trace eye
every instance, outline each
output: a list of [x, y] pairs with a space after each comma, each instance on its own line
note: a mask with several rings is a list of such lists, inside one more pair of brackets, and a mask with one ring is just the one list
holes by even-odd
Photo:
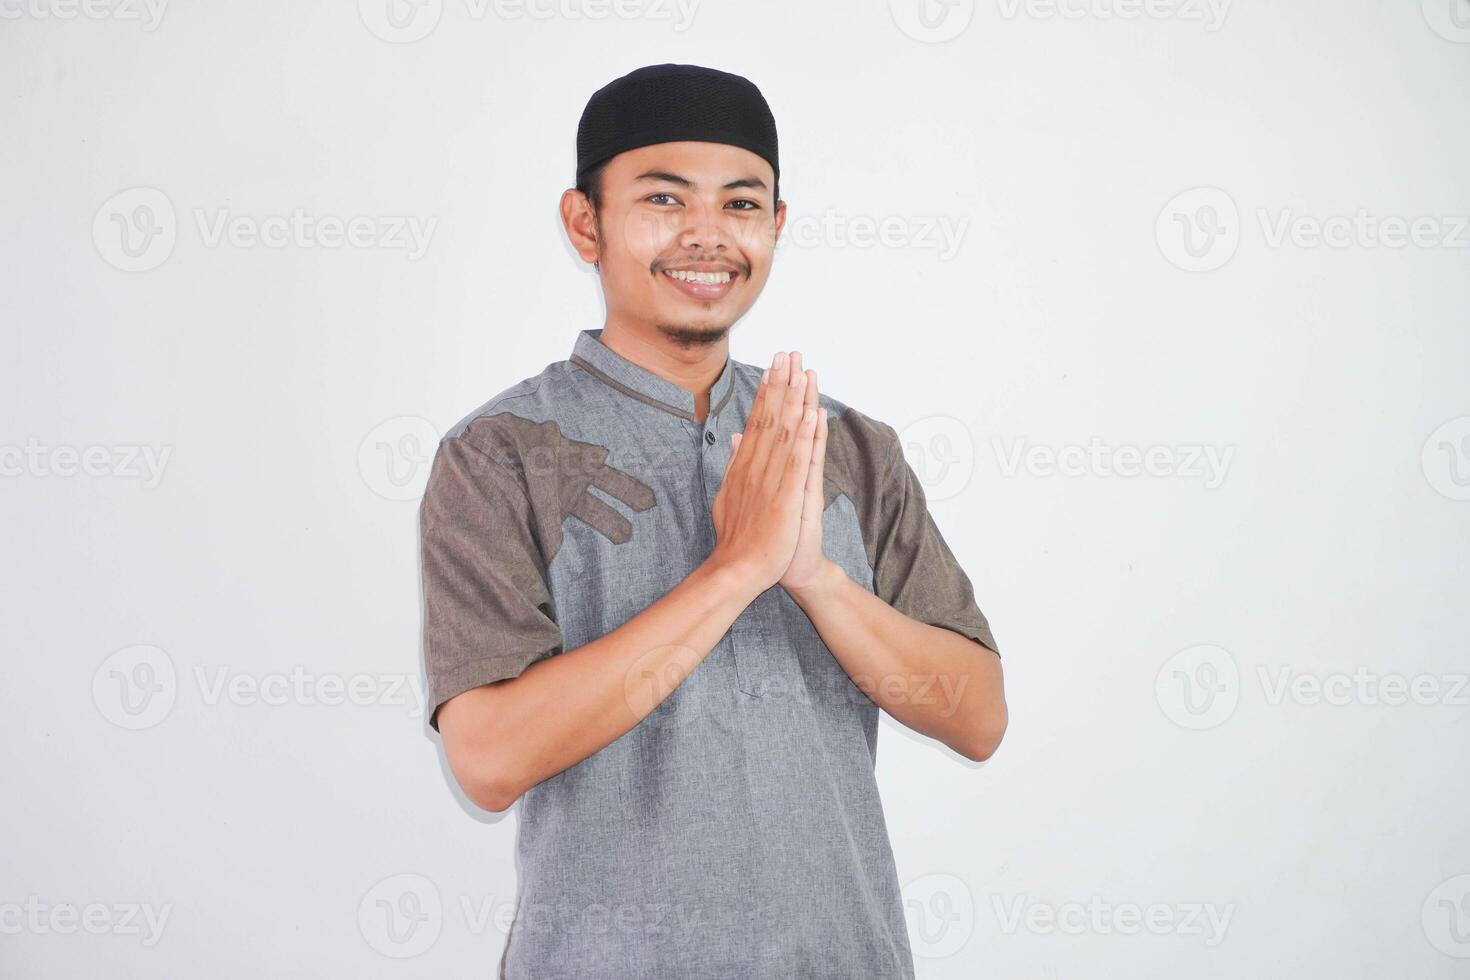
[[759, 203], [746, 199], [739, 199], [739, 200], [731, 202], [732, 205], [737, 204], [746, 204], [750, 206], [747, 208], [738, 208], [738, 210], [755, 210], [760, 208]]
[[672, 195], [666, 192], [659, 192], [649, 196], [646, 200], [652, 203], [662, 203], [657, 200], [659, 198], [667, 198], [671, 203], [676, 201], [675, 200]]

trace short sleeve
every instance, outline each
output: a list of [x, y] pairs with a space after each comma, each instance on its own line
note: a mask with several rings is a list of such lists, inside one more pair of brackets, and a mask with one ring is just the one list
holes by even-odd
[[873, 574], [875, 594], [912, 619], [967, 635], [999, 655], [998, 646], [987, 619], [975, 601], [971, 581], [953, 554], [930, 513], [921, 481], [903, 455], [900, 439], [895, 429], [848, 407], [836, 421], [829, 420], [828, 464], [837, 463], [843, 489], [853, 496]]
[[463, 436], [450, 436], [439, 442], [420, 509], [422, 576], [424, 607], [423, 642], [431, 726], [438, 732], [437, 710], [446, 700], [473, 688], [519, 675], [533, 662], [561, 651], [563, 641], [546, 578], [546, 564], [538, 545], [526, 489], [517, 473], [481, 450]]

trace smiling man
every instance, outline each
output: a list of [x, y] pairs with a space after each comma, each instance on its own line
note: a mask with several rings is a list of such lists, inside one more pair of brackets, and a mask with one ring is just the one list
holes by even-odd
[[500, 971], [508, 978], [913, 977], [913, 967], [894, 860], [874, 776], [879, 709], [973, 761], [990, 757], [1008, 721], [997, 645], [965, 575], [932, 519], [894, 429], [820, 392], [798, 352], [778, 352], [764, 368], [730, 358], [727, 335], [764, 288], [783, 223], [775, 124], [764, 97], [746, 78], [704, 67], [667, 64], [638, 69], [597, 91], [584, 109], [577, 138], [577, 182], [560, 201], [565, 230], [580, 256], [597, 267], [607, 308], [604, 326], [578, 332], [568, 357], [500, 393], [452, 427], [439, 444], [421, 509], [425, 658], [433, 725], [457, 782], [477, 805], [500, 812], [519, 800], [520, 892]]

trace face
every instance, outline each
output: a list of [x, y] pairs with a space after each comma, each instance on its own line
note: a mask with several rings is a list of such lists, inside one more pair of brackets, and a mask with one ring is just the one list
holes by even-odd
[[592, 221], [590, 202], [576, 190], [565, 192], [562, 209], [569, 236], [585, 260], [599, 262], [609, 322], [618, 321], [643, 333], [655, 331], [685, 343], [719, 339], [752, 306], [769, 276], [775, 245], [785, 221], [785, 205], [774, 202], [774, 171], [768, 162], [751, 151], [726, 144], [686, 141], [651, 145], [617, 154], [603, 170], [601, 220]]

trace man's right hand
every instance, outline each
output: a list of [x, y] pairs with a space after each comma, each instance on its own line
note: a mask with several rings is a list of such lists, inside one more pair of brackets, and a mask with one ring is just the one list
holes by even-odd
[[817, 426], [817, 411], [806, 404], [807, 373], [801, 367], [800, 354], [780, 352], [766, 372], [751, 407], [745, 429], [737, 443], [711, 508], [717, 542], [709, 563], [733, 570], [745, 577], [755, 595], [776, 584], [789, 566], [797, 545], [806, 484]]

